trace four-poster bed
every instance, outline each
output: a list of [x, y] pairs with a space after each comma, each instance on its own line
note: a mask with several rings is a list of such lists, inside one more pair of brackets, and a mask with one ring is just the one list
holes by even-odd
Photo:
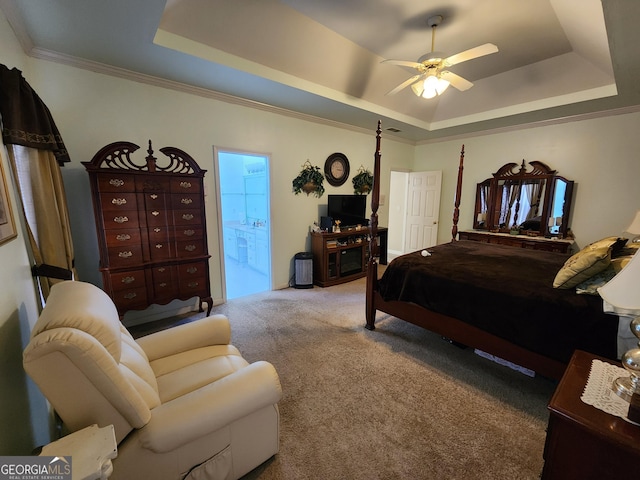
[[[610, 358], [616, 358], [618, 319], [603, 312], [600, 297], [590, 295], [577, 295], [574, 289], [553, 289], [554, 276], [571, 255], [557, 252], [537, 251], [509, 246], [457, 240], [464, 157], [464, 145], [461, 150], [453, 215], [452, 242], [429, 248], [430, 256], [415, 252], [393, 259], [379, 280], [375, 255], [376, 247], [372, 239], [367, 272], [366, 301], [366, 328], [374, 331], [377, 310], [437, 333], [452, 341], [474, 348], [532, 370], [544, 376], [559, 379], [576, 348], [589, 351]], [[374, 163], [374, 183], [371, 200], [371, 239], [376, 238], [380, 189], [381, 126], [378, 122]]]

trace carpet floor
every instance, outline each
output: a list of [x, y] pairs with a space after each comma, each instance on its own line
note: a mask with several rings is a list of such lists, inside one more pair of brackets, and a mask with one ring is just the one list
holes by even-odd
[[[540, 377], [532, 378], [478, 356], [473, 351], [452, 345], [437, 335], [379, 312], [375, 332], [364, 329], [365, 279], [341, 285], [327, 288], [278, 290], [235, 299], [214, 308], [213, 312], [227, 315], [231, 322], [232, 340], [248, 361], [266, 360], [274, 365], [280, 377], [284, 394], [279, 406], [281, 421], [281, 447], [277, 455], [245, 476], [243, 480], [321, 479], [538, 479], [542, 469], [542, 457], [548, 417], [546, 406], [556, 386], [556, 382]], [[177, 320], [173, 319], [131, 328], [134, 336], [164, 328]], [[201, 314], [178, 321], [191, 321]]]

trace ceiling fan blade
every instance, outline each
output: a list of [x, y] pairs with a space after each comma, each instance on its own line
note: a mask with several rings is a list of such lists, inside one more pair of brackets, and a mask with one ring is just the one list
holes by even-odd
[[440, 77], [448, 82], [457, 89], [461, 91], [467, 90], [473, 86], [473, 83], [454, 73], [449, 71], [440, 71]]
[[387, 93], [386, 95], [393, 95], [399, 92], [399, 91], [403, 89], [424, 77], [424, 74], [418, 74], [411, 77]]
[[496, 45], [489, 43], [482, 45], [478, 46], [451, 56], [445, 59], [443, 62], [445, 66], [451, 66], [483, 56], [494, 53], [498, 52], [498, 48]]
[[423, 65], [420, 63], [411, 61], [395, 60], [384, 60], [380, 63], [386, 63], [394, 65], [404, 66], [408, 67], [417, 68], [421, 67]]

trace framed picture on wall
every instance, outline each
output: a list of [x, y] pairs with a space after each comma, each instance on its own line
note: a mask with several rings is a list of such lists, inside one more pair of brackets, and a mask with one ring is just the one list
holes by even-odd
[[2, 162], [0, 160], [0, 244], [1, 244], [17, 236], [16, 228], [12, 211], [7, 191], [7, 185], [5, 173]]

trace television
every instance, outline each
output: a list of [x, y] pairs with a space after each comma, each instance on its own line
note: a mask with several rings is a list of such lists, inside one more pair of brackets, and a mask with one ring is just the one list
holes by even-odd
[[367, 195], [350, 195], [344, 194], [342, 195], [328, 195], [328, 208], [327, 215], [332, 218], [334, 223], [339, 219], [341, 228], [359, 225], [358, 224], [365, 226], [369, 224], [366, 211], [367, 205]]

